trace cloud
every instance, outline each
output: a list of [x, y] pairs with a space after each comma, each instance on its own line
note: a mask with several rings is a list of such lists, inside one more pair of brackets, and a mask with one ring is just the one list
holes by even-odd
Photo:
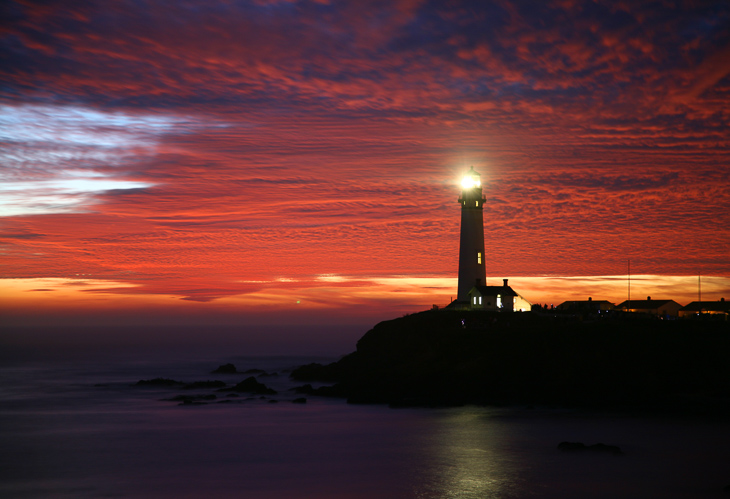
[[4, 105], [0, 107], [1, 140], [6, 144], [0, 156], [5, 166], [1, 175], [0, 197], [2, 201], [1, 216], [83, 211], [95, 202], [95, 194], [111, 191], [146, 188], [154, 184], [125, 177], [125, 166], [130, 163], [137, 163], [143, 155], [153, 155], [158, 136], [171, 128], [176, 120], [159, 116], [133, 116], [118, 112], [106, 113], [92, 109], [77, 107], [22, 105], [18, 106]]

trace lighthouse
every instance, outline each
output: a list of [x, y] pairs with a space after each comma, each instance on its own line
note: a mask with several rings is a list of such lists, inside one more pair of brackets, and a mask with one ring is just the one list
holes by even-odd
[[469, 292], [475, 286], [486, 286], [483, 216], [483, 205], [486, 200], [483, 196], [480, 175], [472, 167], [462, 179], [462, 191], [459, 200], [461, 207], [461, 221], [458, 283], [457, 302], [469, 303]]

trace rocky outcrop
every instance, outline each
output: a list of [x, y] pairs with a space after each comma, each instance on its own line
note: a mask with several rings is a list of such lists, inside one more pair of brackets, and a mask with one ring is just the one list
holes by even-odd
[[327, 385], [316, 388], [314, 388], [310, 383], [290, 389], [295, 393], [300, 394], [314, 395], [340, 398], [347, 397], [347, 393], [342, 386], [338, 384], [327, 386]]
[[227, 364], [220, 365], [219, 367], [212, 371], [210, 372], [213, 374], [236, 374], [237, 372], [235, 365], [231, 363], [227, 363]]
[[[214, 393], [169, 395], [161, 400], [180, 403], [177, 405], [203, 405], [211, 403], [238, 403], [256, 400], [260, 400], [275, 404], [277, 400], [268, 400], [268, 395], [276, 395], [277, 391], [259, 382], [253, 375], [232, 386], [228, 387], [226, 382], [219, 380], [212, 380], [196, 381], [187, 383], [182, 381], [159, 377], [151, 379], [143, 379], [136, 382], [133, 386], [158, 388], [153, 393], [158, 394], [163, 389], [169, 392], [175, 390], [207, 390], [225, 393], [225, 400], [218, 400], [218, 395]], [[233, 364], [222, 364], [214, 372], [221, 374], [230, 374], [239, 373]], [[263, 376], [270, 374], [260, 369], [248, 369], [248, 373]], [[302, 397], [295, 400], [296, 403], [306, 403], [306, 399]], [[239, 398], [239, 394], [246, 394], [251, 396]], [[279, 376], [276, 372], [270, 376]]]
[[168, 401], [174, 401], [186, 403], [198, 401], [205, 401], [216, 400], [217, 396], [214, 394], [207, 394], [203, 395], [180, 395], [166, 399], [161, 400]]
[[171, 379], [163, 378], [158, 377], [153, 379], [143, 380], [138, 381], [135, 386], [159, 386], [166, 387], [180, 385], [184, 385], [185, 383]]
[[234, 386], [230, 388], [221, 389], [220, 391], [228, 391], [243, 392], [264, 395], [274, 395], [278, 393], [274, 390], [269, 388], [264, 384], [259, 382], [252, 375]]
[[225, 382], [217, 380], [208, 380], [206, 381], [199, 381], [186, 384], [182, 387], [185, 389], [195, 389], [216, 388], [221, 388], [227, 385]]

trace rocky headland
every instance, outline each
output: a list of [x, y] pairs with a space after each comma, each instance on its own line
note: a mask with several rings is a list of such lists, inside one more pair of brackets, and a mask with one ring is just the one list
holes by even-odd
[[324, 382], [329, 384], [313, 388], [310, 383], [299, 388], [300, 393], [348, 398], [350, 403], [381, 403], [393, 406], [513, 405], [517, 404], [639, 410], [708, 415], [730, 415], [730, 324], [724, 321], [660, 320], [653, 318], [618, 316], [587, 320], [571, 316], [528, 313], [463, 312], [448, 310], [433, 310], [379, 323], [358, 341], [356, 351], [329, 365], [309, 364], [292, 371], [291, 378], [305, 382]]

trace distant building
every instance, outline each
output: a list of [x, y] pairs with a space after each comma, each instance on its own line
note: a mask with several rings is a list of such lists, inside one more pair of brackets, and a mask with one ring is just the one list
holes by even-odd
[[726, 321], [730, 315], [730, 302], [725, 301], [723, 297], [720, 301], [698, 301], [692, 302], [679, 310], [679, 317], [691, 317], [705, 314], [719, 318], [724, 318]]
[[679, 311], [682, 307], [681, 305], [673, 300], [652, 300], [650, 296], [645, 300], [627, 300], [616, 306], [616, 309], [626, 312], [639, 313], [658, 316], [662, 316], [677, 317]]
[[508, 285], [508, 279], [503, 279], [503, 286], [496, 286], [476, 285], [472, 287], [468, 294], [469, 308], [473, 310], [506, 311], [522, 312], [531, 310], [532, 304], [517, 293]]
[[558, 310], [577, 314], [598, 313], [612, 310], [616, 308], [614, 304], [605, 300], [594, 300], [589, 296], [588, 300], [576, 301], [565, 301], [556, 307]]

